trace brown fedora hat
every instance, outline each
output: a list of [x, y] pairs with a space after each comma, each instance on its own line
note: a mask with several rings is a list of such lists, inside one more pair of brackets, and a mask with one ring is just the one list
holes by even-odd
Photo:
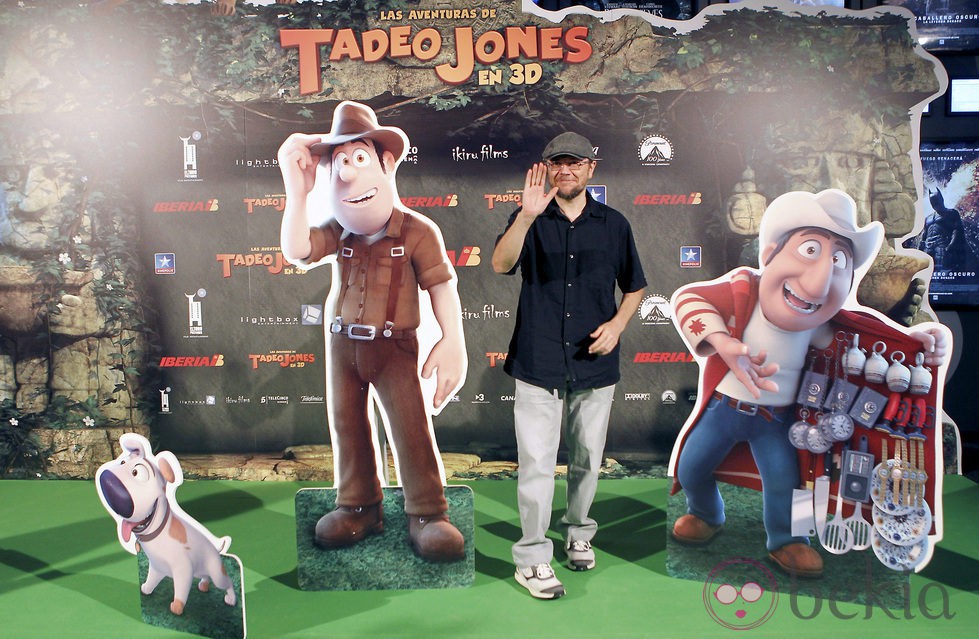
[[365, 138], [375, 140], [384, 150], [389, 151], [394, 155], [396, 165], [403, 159], [408, 143], [408, 139], [402, 128], [379, 126], [375, 112], [368, 106], [354, 101], [343, 101], [335, 107], [330, 133], [323, 135], [321, 143], [315, 144], [309, 148], [314, 155], [324, 155], [330, 147]]

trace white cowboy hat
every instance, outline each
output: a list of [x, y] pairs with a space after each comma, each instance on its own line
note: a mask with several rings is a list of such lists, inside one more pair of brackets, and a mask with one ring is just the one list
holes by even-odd
[[776, 198], [769, 204], [762, 217], [759, 234], [759, 250], [777, 242], [787, 234], [801, 228], [812, 227], [824, 229], [852, 241], [854, 256], [854, 271], [859, 270], [876, 256], [884, 235], [884, 229], [880, 222], [875, 221], [858, 228], [856, 203], [847, 193], [838, 189], [827, 189], [814, 194], [802, 191], [788, 192]]

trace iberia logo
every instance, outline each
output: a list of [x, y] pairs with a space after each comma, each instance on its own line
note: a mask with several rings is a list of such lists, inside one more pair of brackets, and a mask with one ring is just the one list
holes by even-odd
[[633, 359], [633, 363], [690, 363], [696, 360], [689, 352], [637, 352]]
[[216, 354], [212, 356], [167, 356], [161, 357], [159, 364], [160, 368], [169, 368], [210, 367], [224, 367], [224, 354]]
[[401, 198], [402, 203], [407, 207], [414, 209], [425, 208], [449, 208], [458, 206], [458, 194], [453, 193], [444, 195], [432, 196], [406, 197]]
[[454, 250], [447, 250], [446, 253], [451, 263], [455, 266], [470, 267], [479, 265], [481, 263], [480, 248], [475, 246], [466, 246], [458, 253]]
[[652, 194], [642, 193], [635, 196], [634, 205], [654, 206], [665, 205], [698, 205], [702, 203], [702, 192], [692, 192], [685, 194]]
[[217, 198], [210, 198], [212, 199], [193, 201], [161, 201], [154, 203], [153, 212], [162, 213], [206, 212], [217, 212], [219, 209], [219, 203]]

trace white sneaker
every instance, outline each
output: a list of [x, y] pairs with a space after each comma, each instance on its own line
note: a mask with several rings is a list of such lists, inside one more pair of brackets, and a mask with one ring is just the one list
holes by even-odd
[[530, 592], [533, 597], [541, 599], [555, 599], [565, 595], [565, 590], [561, 582], [557, 579], [551, 566], [547, 563], [540, 563], [528, 568], [518, 568], [515, 573], [515, 579]]
[[565, 550], [567, 555], [569, 568], [576, 571], [583, 571], [592, 569], [596, 566], [595, 554], [589, 541], [579, 540], [572, 540], [566, 543]]

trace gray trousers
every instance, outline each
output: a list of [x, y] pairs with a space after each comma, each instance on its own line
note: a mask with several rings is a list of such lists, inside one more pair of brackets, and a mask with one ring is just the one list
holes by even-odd
[[545, 536], [550, 525], [555, 482], [554, 475], [562, 427], [569, 455], [567, 483], [567, 511], [558, 524], [566, 541], [577, 540], [591, 541], [597, 530], [597, 522], [588, 516], [597, 488], [599, 471], [602, 464], [610, 411], [615, 386], [565, 393], [559, 390], [548, 390], [516, 380], [514, 417], [518, 454], [518, 506], [523, 537], [512, 547], [513, 561], [519, 569], [550, 561], [553, 557], [553, 542]]

